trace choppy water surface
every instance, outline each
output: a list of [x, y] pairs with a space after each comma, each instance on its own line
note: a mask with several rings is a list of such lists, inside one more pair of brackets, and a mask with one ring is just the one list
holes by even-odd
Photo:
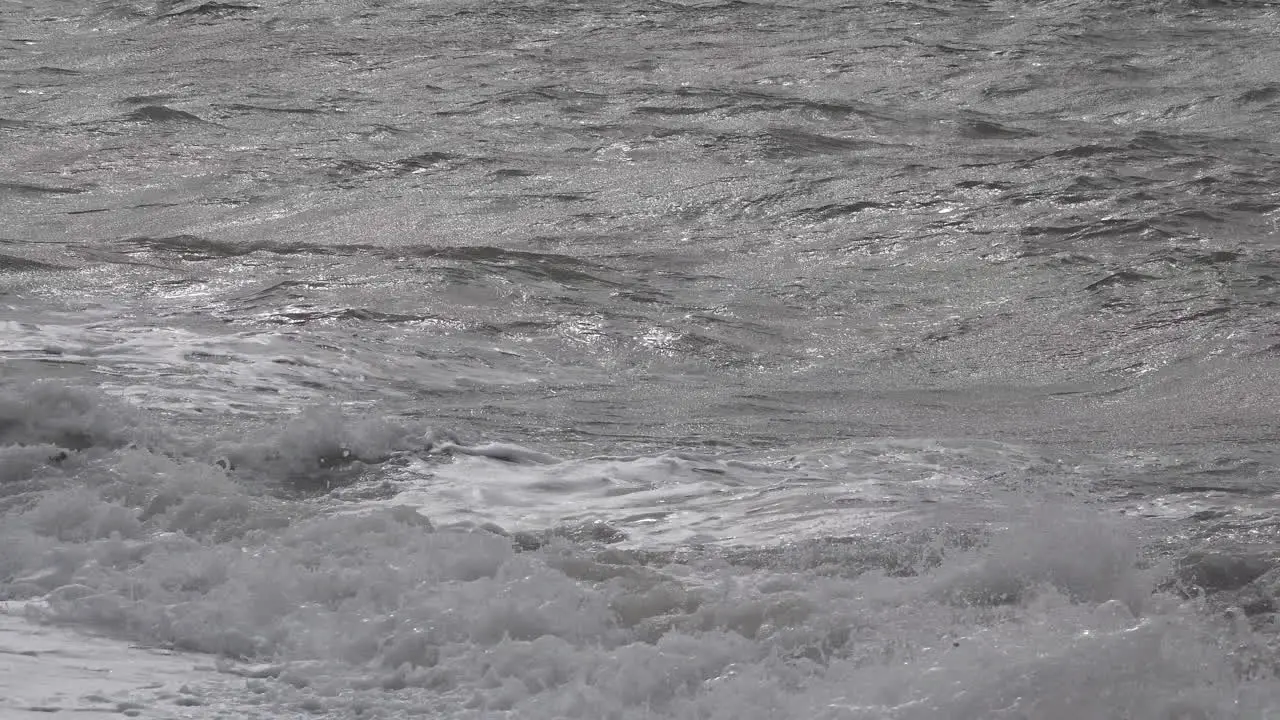
[[22, 2], [0, 9], [0, 593], [40, 619], [143, 644], [213, 654], [229, 682], [189, 690], [166, 716], [721, 718], [1259, 718], [1280, 710], [1276, 667], [1279, 317], [1280, 13], [1268, 3], [938, 2], [760, 4], [748, 2]]

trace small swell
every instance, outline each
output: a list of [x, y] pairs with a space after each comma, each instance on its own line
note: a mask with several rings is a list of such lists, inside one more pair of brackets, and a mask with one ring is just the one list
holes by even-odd
[[128, 114], [125, 119], [130, 121], [152, 123], [188, 122], [203, 123], [202, 119], [195, 115], [181, 110], [177, 110], [163, 105], [145, 105]]
[[1023, 129], [1011, 127], [992, 122], [980, 120], [964, 122], [959, 130], [961, 136], [970, 139], [988, 140], [993, 139], [1011, 139], [1035, 137], [1035, 133]]
[[48, 270], [63, 270], [68, 269], [67, 267], [10, 255], [0, 254], [0, 273], [9, 272], [35, 271]]
[[174, 2], [160, 3], [162, 10], [158, 16], [162, 18], [209, 17], [220, 18], [259, 10], [261, 6], [229, 2], [200, 2], [196, 2]]
[[66, 186], [48, 186], [28, 183], [8, 182], [0, 182], [0, 196], [6, 195], [29, 196], [60, 195], [80, 194], [88, 191], [82, 188]]
[[881, 147], [880, 143], [824, 135], [788, 128], [780, 128], [767, 131], [766, 138], [777, 154], [783, 156], [797, 156], [840, 154]]
[[280, 255], [322, 255], [347, 256], [374, 251], [372, 247], [361, 245], [320, 245], [300, 243], [276, 244], [265, 242], [240, 243], [221, 241], [190, 234], [162, 237], [133, 237], [124, 242], [145, 251], [155, 251], [177, 254], [181, 259], [191, 261], [204, 261], [238, 257], [260, 252], [265, 252]]

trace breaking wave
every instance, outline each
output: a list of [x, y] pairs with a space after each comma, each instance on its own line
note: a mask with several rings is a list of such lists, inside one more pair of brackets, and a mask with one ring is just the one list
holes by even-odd
[[[223, 672], [242, 678], [257, 703], [364, 717], [388, 717], [411, 712], [453, 717], [710, 718], [1247, 718], [1277, 698], [1265, 641], [1238, 615], [1214, 613], [1188, 594], [1156, 589], [1172, 570], [1149, 554], [1124, 518], [1062, 500], [987, 523], [904, 526], [842, 537], [796, 535], [784, 543], [635, 546], [607, 533], [549, 532], [538, 542], [494, 523], [432, 522], [433, 507], [396, 502], [400, 489], [465, 479], [405, 475], [409, 457], [445, 470], [457, 461], [438, 432], [317, 411], [299, 416], [271, 435], [197, 441], [112, 398], [47, 382], [0, 396], [1, 592], [39, 622], [73, 624], [150, 645], [217, 655]], [[456, 458], [486, 458], [537, 484], [537, 470], [567, 461], [508, 447], [476, 446]]]

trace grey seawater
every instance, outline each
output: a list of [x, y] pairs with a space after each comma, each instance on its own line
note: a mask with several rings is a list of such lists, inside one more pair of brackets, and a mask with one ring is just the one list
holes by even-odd
[[0, 9], [0, 592], [34, 619], [176, 650], [214, 654], [229, 683], [186, 691], [179, 708], [220, 707], [245, 717], [652, 718], [1261, 718], [1279, 712], [1278, 323], [1280, 172], [1280, 13], [1268, 2], [469, 2], [63, 2], [20, 0]]

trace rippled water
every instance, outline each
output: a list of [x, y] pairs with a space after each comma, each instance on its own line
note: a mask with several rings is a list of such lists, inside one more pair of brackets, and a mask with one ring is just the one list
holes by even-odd
[[38, 620], [154, 647], [211, 654], [229, 681], [187, 691], [175, 708], [145, 706], [156, 717], [240, 716], [614, 718], [1260, 718], [1280, 707], [1276, 660], [1278, 462], [1280, 127], [1280, 13], [1269, 3], [1051, 1], [756, 4], [752, 2], [22, 2], [0, 11], [0, 593]]

